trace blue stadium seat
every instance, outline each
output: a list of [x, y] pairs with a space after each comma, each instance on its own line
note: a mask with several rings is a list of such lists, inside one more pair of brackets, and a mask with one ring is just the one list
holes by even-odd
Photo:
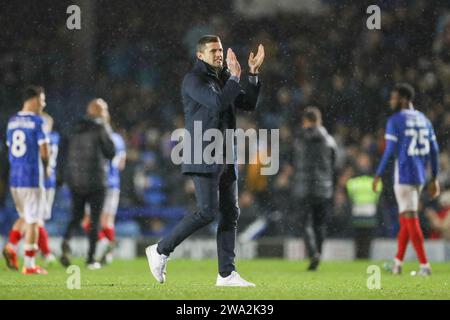
[[145, 192], [144, 197], [145, 202], [150, 205], [155, 206], [160, 206], [165, 202], [167, 197], [166, 196], [164, 193], [157, 191], [152, 191], [148, 192]]
[[140, 227], [138, 223], [134, 221], [126, 221], [122, 222], [118, 221], [115, 226], [116, 235], [120, 237], [133, 237], [140, 236], [141, 232]]
[[49, 235], [52, 236], [60, 236], [65, 232], [67, 225], [66, 223], [60, 223], [53, 221], [48, 221], [46, 224], [46, 228]]
[[163, 179], [161, 176], [155, 175], [149, 175], [149, 186], [148, 190], [160, 190], [163, 186]]

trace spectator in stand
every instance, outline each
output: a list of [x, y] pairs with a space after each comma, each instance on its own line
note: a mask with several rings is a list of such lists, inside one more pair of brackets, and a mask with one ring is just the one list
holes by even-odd
[[435, 65], [442, 84], [446, 93], [450, 93], [450, 15], [446, 19], [445, 25], [441, 34], [437, 38], [433, 46], [433, 51], [435, 58]]
[[450, 241], [450, 191], [446, 191], [441, 195], [439, 200], [440, 210], [437, 212], [430, 208], [426, 210], [426, 215], [431, 227], [433, 232], [431, 236], [432, 239], [437, 239], [442, 238]]

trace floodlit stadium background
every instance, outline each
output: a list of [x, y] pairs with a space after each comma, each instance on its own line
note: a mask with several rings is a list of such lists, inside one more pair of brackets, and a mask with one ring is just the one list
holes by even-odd
[[[109, 104], [114, 126], [127, 140], [128, 162], [122, 177], [121, 205], [116, 226], [117, 235], [129, 241], [157, 238], [165, 234], [187, 210], [195, 210], [193, 186], [170, 161], [170, 133], [184, 124], [179, 90], [182, 77], [193, 61], [195, 41], [203, 34], [219, 34], [225, 47], [233, 47], [245, 71], [247, 54], [261, 42], [266, 46], [266, 60], [261, 72], [264, 90], [258, 111], [252, 114], [240, 113], [238, 126], [244, 128], [280, 128], [280, 173], [274, 177], [260, 176], [254, 166], [240, 166], [241, 233], [257, 220], [259, 247], [258, 254], [295, 257], [300, 243], [285, 241], [299, 236], [298, 209], [290, 191], [288, 172], [283, 168], [292, 158], [292, 138], [300, 123], [299, 116], [307, 105], [318, 105], [324, 113], [324, 123], [339, 143], [339, 167], [333, 213], [328, 220], [328, 236], [337, 248], [350, 251], [352, 239], [353, 224], [344, 184], [357, 168], [358, 160], [368, 157], [373, 166], [378, 162], [384, 146], [383, 131], [388, 112], [387, 102], [390, 88], [399, 80], [413, 84], [417, 91], [416, 106], [428, 116], [434, 124], [441, 150], [441, 182], [443, 194], [437, 203], [423, 202], [422, 214], [429, 208], [439, 211], [449, 209], [450, 175], [450, 3], [446, 1], [379, 1], [382, 13], [381, 30], [368, 30], [366, 8], [372, 1], [319, 0], [301, 1], [290, 0], [278, 1], [199, 1], [193, 0], [139, 1], [133, 2], [92, 0], [70, 1], [4, 1], [0, 10], [2, 29], [0, 37], [0, 148], [4, 149], [5, 127], [8, 117], [20, 108], [20, 93], [26, 84], [38, 84], [46, 87], [48, 112], [54, 116], [57, 130], [64, 135], [72, 122], [83, 114], [87, 102], [94, 97], [103, 97]], [[376, 234], [377, 238], [393, 238], [397, 231], [396, 210], [390, 180], [386, 178], [377, 216]], [[47, 228], [56, 242], [68, 222], [70, 202], [68, 189], [63, 186], [59, 189], [52, 219]], [[16, 216], [6, 185], [5, 159], [1, 159], [0, 212], [0, 234], [5, 236]], [[72, 3], [82, 7], [82, 30], [68, 30], [66, 9]], [[427, 239], [436, 238], [424, 213], [422, 224]], [[214, 225], [196, 234], [196, 238], [212, 238]], [[396, 243], [378, 241], [378, 247], [388, 246]], [[436, 253], [436, 259], [445, 259], [445, 253]]]

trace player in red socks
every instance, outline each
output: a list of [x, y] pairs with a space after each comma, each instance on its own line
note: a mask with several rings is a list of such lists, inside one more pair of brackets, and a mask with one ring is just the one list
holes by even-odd
[[24, 221], [23, 219], [18, 219], [14, 224], [9, 234], [9, 240], [3, 250], [3, 255], [7, 264], [8, 268], [15, 270], [19, 270], [19, 267], [17, 253], [17, 246], [21, 239], [23, 235]]
[[[126, 146], [124, 141], [120, 134], [113, 132], [112, 137], [116, 150], [116, 155], [110, 163], [108, 182], [108, 189], [106, 194], [101, 216], [100, 220], [101, 228], [99, 232], [96, 256], [96, 260], [103, 264], [112, 262], [113, 256], [112, 252], [113, 250], [115, 238], [115, 227], [114, 229], [115, 220], [120, 198], [120, 172], [125, 168], [126, 160]], [[89, 215], [89, 208], [86, 208], [86, 214], [82, 222], [82, 226], [85, 232], [89, 231], [90, 222]]]
[[[56, 164], [56, 159], [58, 152], [59, 134], [52, 132], [53, 124], [53, 118], [44, 112], [40, 115], [44, 121], [44, 131], [48, 134], [50, 143], [50, 158], [48, 168], [49, 168], [45, 182], [45, 202], [44, 206], [45, 210], [44, 218], [38, 223], [38, 240], [37, 245], [43, 257], [47, 264], [51, 263], [55, 261], [55, 257], [51, 251], [49, 244], [49, 238], [46, 230], [44, 221], [50, 219], [55, 194], [56, 180], [55, 174]], [[17, 219], [12, 228], [9, 235], [9, 241], [3, 250], [3, 254], [9, 268], [14, 270], [18, 270], [17, 247], [25, 232], [25, 221], [21, 218]]]
[[437, 178], [439, 171], [439, 149], [433, 127], [431, 123], [424, 114], [414, 109], [412, 102], [414, 95], [414, 90], [409, 84], [398, 84], [391, 93], [390, 106], [395, 113], [388, 120], [385, 137], [386, 141], [386, 148], [374, 179], [373, 190], [377, 191], [377, 185], [390, 157], [395, 155], [394, 191], [398, 205], [400, 228], [398, 235], [398, 250], [392, 270], [393, 274], [401, 274], [403, 261], [408, 242], [411, 241], [416, 252], [420, 265], [420, 270], [417, 274], [423, 276], [431, 275], [431, 268], [426, 255], [424, 244], [424, 237], [420, 225], [418, 214], [420, 195], [426, 180], [426, 171], [430, 163], [432, 176], [428, 184], [429, 195], [431, 199], [436, 198], [441, 193]]
[[54, 263], [56, 259], [49, 246], [49, 239], [47, 231], [45, 228], [45, 221], [50, 220], [56, 191], [56, 169], [60, 138], [59, 134], [53, 130], [54, 120], [49, 114], [44, 112], [42, 116], [44, 120], [44, 129], [49, 137], [50, 155], [47, 177], [45, 181], [45, 196], [46, 200], [45, 213], [43, 220], [40, 221], [39, 226], [39, 235], [38, 246], [45, 261], [48, 264]]
[[[424, 245], [424, 237], [421, 228], [418, 216], [417, 209], [415, 210], [405, 210], [401, 212], [399, 220], [400, 224], [400, 229], [397, 237], [398, 247], [397, 255], [394, 260], [394, 265], [392, 270], [394, 274], [402, 274], [402, 265], [404, 257], [409, 241], [411, 241], [416, 252], [420, 265], [419, 275], [427, 275], [431, 274], [431, 268], [428, 262]], [[398, 200], [396, 201], [405, 201], [405, 193], [415, 192], [411, 190], [403, 190], [397, 186], [395, 193]], [[431, 187], [434, 190], [439, 190], [439, 186]], [[437, 191], [431, 191], [430, 193], [431, 197]], [[419, 196], [420, 190], [415, 191]], [[409, 207], [413, 209], [413, 206]], [[434, 181], [430, 183], [434, 183]]]
[[[18, 218], [14, 224], [9, 234], [9, 240], [3, 250], [3, 255], [5, 258], [8, 268], [15, 270], [19, 270], [17, 252], [17, 246], [22, 239], [26, 231], [26, 226], [25, 222], [22, 218]], [[42, 255], [44, 259], [47, 263], [51, 263], [56, 260], [51, 250], [49, 244], [48, 234], [44, 226], [43, 227], [43, 222], [39, 222], [37, 234], [38, 234], [37, 246]]]
[[8, 244], [4, 247], [3, 254], [10, 269], [18, 270], [16, 247], [23, 235], [25, 240], [24, 251], [24, 261], [23, 274], [47, 274], [45, 270], [36, 265], [35, 257], [38, 250], [39, 228], [39, 223], [44, 217], [46, 201], [43, 183], [48, 174], [48, 167], [50, 152], [49, 139], [44, 129], [44, 121], [41, 115], [45, 104], [45, 94], [43, 88], [32, 86], [27, 88], [24, 93], [22, 110], [9, 119], [7, 130], [7, 140], [10, 169], [10, 177], [9, 181], [11, 194], [19, 217], [11, 230]]

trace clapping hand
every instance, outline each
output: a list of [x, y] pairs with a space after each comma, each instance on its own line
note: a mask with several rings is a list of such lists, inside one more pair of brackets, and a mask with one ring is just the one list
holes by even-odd
[[239, 78], [240, 78], [241, 72], [241, 67], [239, 63], [235, 54], [231, 48], [230, 47], [227, 51], [227, 55], [226, 59], [227, 65], [230, 71], [230, 74]]
[[252, 50], [249, 55], [248, 64], [250, 69], [250, 73], [254, 74], [258, 74], [259, 73], [259, 69], [263, 63], [265, 55], [264, 48], [263, 44], [259, 44], [257, 54], [255, 55]]

